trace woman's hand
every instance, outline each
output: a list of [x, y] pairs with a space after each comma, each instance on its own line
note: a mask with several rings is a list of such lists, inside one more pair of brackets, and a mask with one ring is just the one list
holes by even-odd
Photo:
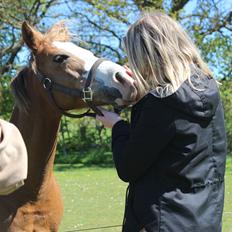
[[100, 107], [101, 112], [105, 115], [103, 116], [101, 116], [97, 115], [96, 118], [99, 122], [100, 121], [105, 127], [110, 128], [111, 128], [119, 121], [123, 119], [117, 114], [113, 112], [106, 111], [105, 109], [101, 108]]

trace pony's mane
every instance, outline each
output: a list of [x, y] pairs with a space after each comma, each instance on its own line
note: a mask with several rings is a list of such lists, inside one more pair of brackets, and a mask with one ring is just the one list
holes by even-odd
[[44, 35], [46, 40], [51, 41], [56, 41], [67, 42], [71, 40], [71, 36], [68, 27], [66, 25], [64, 20], [61, 21], [53, 25]]
[[18, 108], [18, 109], [23, 111], [27, 113], [30, 105], [30, 99], [27, 93], [25, 79], [29, 69], [30, 68], [26, 67], [21, 70], [11, 83], [11, 89], [15, 99], [15, 104]]

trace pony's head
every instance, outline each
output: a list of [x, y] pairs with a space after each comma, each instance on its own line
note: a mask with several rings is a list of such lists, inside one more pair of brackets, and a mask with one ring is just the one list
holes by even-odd
[[31, 68], [36, 77], [38, 77], [36, 81], [41, 86], [49, 84], [47, 80], [50, 80], [57, 85], [66, 89], [65, 91], [51, 90], [57, 104], [62, 108], [66, 110], [82, 108], [86, 106], [86, 103], [83, 99], [83, 97], [73, 95], [69, 95], [69, 92], [81, 91], [86, 88], [90, 72], [93, 77], [91, 77], [91, 87], [93, 95], [92, 101], [96, 105], [105, 105], [109, 104], [116, 105], [127, 105], [134, 101], [137, 95], [136, 86], [135, 88], [134, 80], [128, 75], [123, 67], [115, 63], [108, 60], [101, 61], [93, 70], [92, 68], [98, 59], [93, 53], [76, 45], [70, 41], [70, 37], [67, 28], [61, 23], [54, 25], [47, 33], [43, 34], [25, 22], [22, 25], [22, 36], [25, 43], [32, 53]]

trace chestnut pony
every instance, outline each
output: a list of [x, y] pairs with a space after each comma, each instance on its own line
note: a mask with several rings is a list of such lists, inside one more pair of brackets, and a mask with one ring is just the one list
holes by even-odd
[[[25, 185], [10, 195], [0, 197], [0, 232], [54, 232], [58, 231], [62, 216], [63, 208], [60, 191], [53, 173], [53, 167], [56, 149], [58, 131], [62, 114], [69, 110], [86, 107], [87, 100], [95, 106], [111, 104], [116, 105], [125, 105], [135, 100], [137, 94], [132, 78], [126, 74], [124, 68], [119, 65], [107, 60], [101, 60], [96, 67], [97, 57], [89, 51], [77, 46], [71, 42], [67, 28], [61, 23], [54, 25], [47, 33], [43, 34], [24, 22], [22, 25], [22, 37], [27, 46], [31, 51], [31, 59], [28, 66], [24, 68], [12, 82], [12, 87], [16, 102], [12, 115], [11, 120], [19, 129], [24, 139], [28, 153], [28, 176], [25, 182]], [[91, 93], [89, 92], [84, 94], [83, 90], [87, 84], [91, 86]], [[88, 84], [90, 74], [94, 76]], [[95, 65], [94, 70], [91, 68]]]

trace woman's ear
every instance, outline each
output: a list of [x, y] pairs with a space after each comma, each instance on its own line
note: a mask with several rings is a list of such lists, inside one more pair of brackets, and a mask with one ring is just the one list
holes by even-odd
[[38, 50], [41, 43], [43, 39], [43, 34], [38, 31], [31, 26], [26, 22], [23, 22], [22, 27], [22, 36], [24, 41], [28, 47], [28, 48], [32, 50], [33, 53], [36, 53]]

